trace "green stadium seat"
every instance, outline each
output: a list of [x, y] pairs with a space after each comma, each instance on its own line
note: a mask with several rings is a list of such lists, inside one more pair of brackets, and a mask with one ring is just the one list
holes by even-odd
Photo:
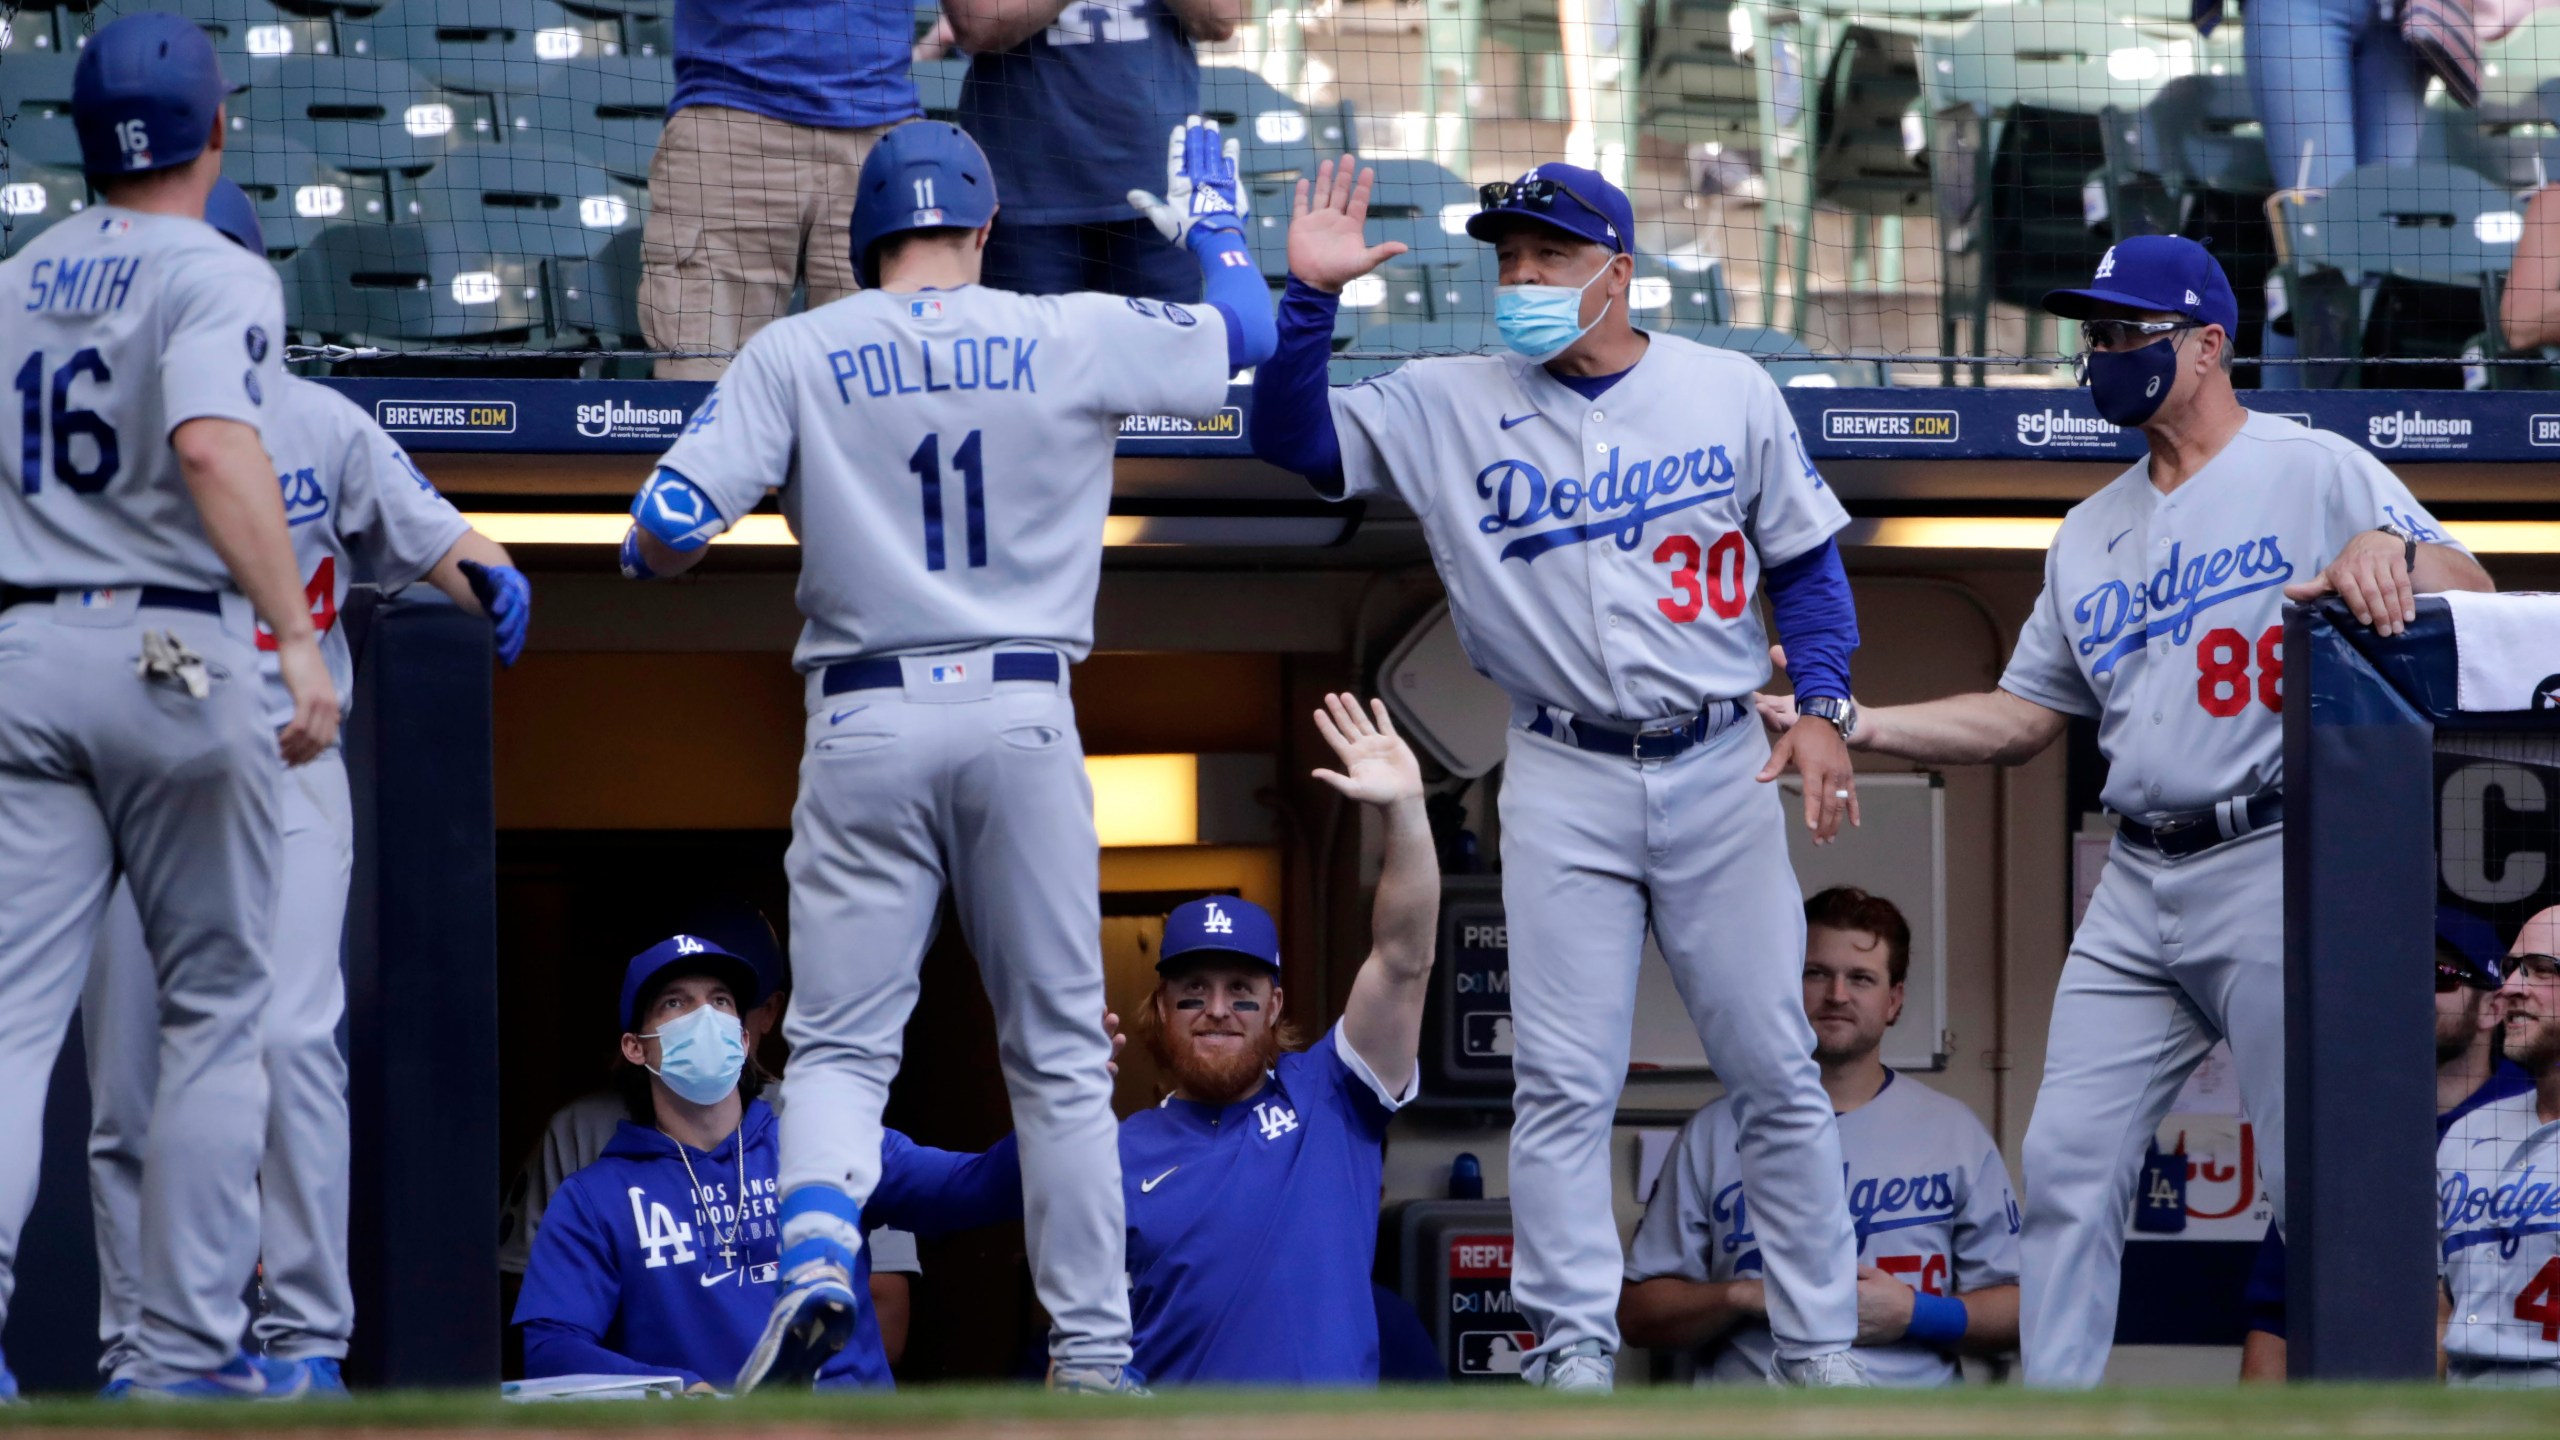
[[613, 17], [575, 13], [550, 0], [398, 0], [368, 21], [343, 23], [340, 36], [349, 53], [408, 63], [433, 82], [461, 90], [482, 93], [536, 93], [560, 81], [564, 71], [599, 60], [619, 59], [625, 54], [621, 22]]
[[364, 172], [423, 171], [457, 148], [498, 142], [498, 110], [489, 97], [436, 86], [406, 65], [355, 56], [294, 57], [257, 61], [252, 88], [232, 99], [233, 143], [259, 144], [268, 136], [305, 146], [339, 169]]
[[[1759, 68], [1752, 57], [1735, 51], [1737, 8], [1728, 0], [1655, 0], [1647, 32], [1641, 86], [1643, 126], [1683, 145], [1712, 141], [1749, 145], [1759, 117]], [[1750, 30], [1747, 16], [1740, 22], [1745, 34]]]
[[912, 66], [911, 75], [918, 92], [919, 102], [928, 118], [956, 123], [962, 87], [968, 67], [966, 57], [954, 55], [938, 60], [917, 63]]
[[329, 13], [300, 13], [279, 8], [265, 0], [105, 0], [81, 24], [84, 31], [92, 31], [126, 15], [157, 12], [175, 13], [195, 22], [209, 36], [227, 72], [235, 81], [257, 82], [246, 61], [337, 53], [336, 22]]
[[[2316, 357], [2458, 358], [2469, 339], [2496, 326], [2494, 297], [2523, 232], [2522, 207], [2511, 193], [2492, 180], [2456, 165], [2424, 164], [2360, 166], [2329, 189], [2284, 208], [2288, 295], [2301, 354]], [[2305, 367], [2307, 382], [2321, 388], [2365, 384], [2398, 388], [2460, 382], [2457, 373], [2421, 375], [2405, 367], [2375, 367], [2349, 360]]]
[[2265, 204], [2276, 187], [2253, 98], [2244, 76], [2195, 74], [2171, 79], [2138, 112], [2107, 108], [2098, 119], [2104, 146], [2105, 239], [2145, 234], [2180, 234], [2209, 243], [2232, 280], [2241, 315], [2240, 353], [2254, 355], [2265, 308], [2265, 281], [2277, 260]]
[[652, 58], [671, 61], [674, 54], [674, 0], [561, 0], [565, 7], [575, 14], [611, 20], [621, 26], [624, 55], [636, 58]]
[[52, 54], [57, 46], [74, 43], [63, 38], [56, 21], [57, 11], [50, 9], [13, 9], [0, 14], [0, 63], [12, 62], [23, 56], [40, 56]]
[[77, 168], [41, 164], [17, 155], [5, 169], [0, 169], [0, 259], [14, 253], [45, 230], [85, 208], [91, 201], [86, 179]]
[[1833, 360], [1818, 356], [1797, 336], [1770, 328], [1727, 324], [1702, 327], [1688, 337], [1710, 346], [1764, 358], [1764, 366], [1781, 385], [1792, 387], [1875, 386], [1889, 384], [1889, 376], [1880, 363]]
[[1303, 176], [1312, 178], [1320, 159], [1346, 152], [1351, 126], [1341, 109], [1312, 109], [1286, 94], [1252, 70], [1231, 66], [1202, 66], [1200, 113], [1215, 120], [1240, 143], [1239, 170], [1248, 178], [1266, 184], [1287, 184]]
[[285, 260], [317, 239], [322, 231], [336, 224], [389, 224], [395, 219], [385, 174], [345, 171], [327, 163], [308, 147], [262, 133], [256, 143], [227, 146], [222, 170], [252, 198], [270, 259]]
[[1277, 283], [1287, 276], [1286, 237], [1291, 214], [1283, 202], [1278, 205], [1269, 204], [1262, 192], [1257, 190], [1253, 198], [1252, 209], [1245, 219], [1246, 233], [1260, 273]]
[[1390, 158], [1367, 162], [1375, 172], [1369, 212], [1372, 231], [1380, 241], [1401, 240], [1410, 248], [1403, 264], [1466, 267], [1481, 259], [1487, 248], [1464, 234], [1464, 225], [1479, 207], [1477, 189], [1443, 166], [1429, 160]]
[[332, 226], [284, 264], [292, 327], [307, 340], [397, 350], [439, 345], [542, 347], [553, 338], [545, 322], [544, 283], [540, 258], [521, 255], [477, 224], [459, 223]]
[[0, 116], [9, 120], [6, 138], [15, 161], [79, 170], [81, 162], [79, 146], [70, 108], [76, 54], [41, 49], [15, 54], [0, 63]]
[[535, 94], [503, 97], [508, 135], [550, 146], [568, 145], [613, 174], [645, 186], [660, 133], [663, 129], [674, 89], [671, 63], [660, 59], [626, 57], [571, 68], [562, 83]]
[[1641, 253], [1635, 257], [1635, 276], [1629, 292], [1630, 318], [1640, 327], [1693, 336], [1706, 327], [1730, 324], [1733, 309], [1721, 262], [1708, 257], [1684, 256], [1675, 262]]

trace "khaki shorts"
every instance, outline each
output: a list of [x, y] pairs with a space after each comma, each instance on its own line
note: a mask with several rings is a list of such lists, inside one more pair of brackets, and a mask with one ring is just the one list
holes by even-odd
[[[842, 297], [859, 288], [849, 258], [849, 223], [861, 165], [885, 126], [838, 130], [808, 127], [726, 107], [697, 105], [678, 110], [665, 127], [650, 170], [650, 211], [643, 236], [639, 317], [651, 349], [731, 352], [788, 309], [795, 285], [805, 278], [810, 309]], [[659, 379], [716, 379], [727, 367], [724, 359], [660, 360], [654, 368]]]

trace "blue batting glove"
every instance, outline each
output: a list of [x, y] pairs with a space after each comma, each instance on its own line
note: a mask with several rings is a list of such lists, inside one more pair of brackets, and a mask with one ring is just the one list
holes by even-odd
[[529, 629], [531, 594], [528, 578], [513, 566], [488, 566], [468, 560], [457, 562], [471, 589], [493, 622], [497, 654], [502, 666], [511, 667], [521, 655]]
[[1218, 123], [1194, 114], [1172, 130], [1169, 141], [1167, 190], [1163, 200], [1144, 190], [1128, 191], [1127, 200], [1150, 219], [1167, 240], [1186, 244], [1194, 234], [1241, 230], [1249, 199], [1238, 175], [1239, 143], [1231, 138], [1222, 141]]

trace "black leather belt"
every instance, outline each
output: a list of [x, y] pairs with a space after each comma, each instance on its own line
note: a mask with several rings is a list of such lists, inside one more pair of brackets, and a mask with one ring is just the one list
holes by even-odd
[[[822, 673], [822, 693], [829, 696], [866, 689], [899, 688], [904, 685], [904, 667], [899, 657], [877, 657], [828, 665]], [[1054, 683], [1060, 678], [1062, 660], [1054, 651], [1041, 650], [1001, 652], [993, 656], [992, 681], [999, 683], [1011, 681], [1042, 681]], [[967, 660], [957, 657], [948, 663], [965, 664]]]
[[2118, 833], [2131, 843], [2153, 850], [2166, 858], [2185, 858], [2281, 823], [2283, 816], [2282, 791], [2273, 789], [2244, 799], [2234, 798], [2203, 809], [2169, 814], [2148, 824], [2129, 817], [2120, 817]]
[[[139, 605], [144, 607], [178, 609], [219, 616], [221, 612], [221, 599], [217, 593], [153, 585], [141, 586]], [[51, 604], [65, 589], [53, 587], [22, 587], [0, 584], [0, 610], [26, 604]], [[125, 587], [92, 587], [98, 589]], [[70, 593], [81, 593], [74, 588]]]
[[1630, 729], [1575, 716], [1568, 725], [1559, 726], [1549, 708], [1541, 706], [1524, 728], [1530, 732], [1590, 752], [1644, 761], [1673, 759], [1741, 720], [1749, 707], [1744, 699], [1712, 703], [1696, 715], [1667, 725]]

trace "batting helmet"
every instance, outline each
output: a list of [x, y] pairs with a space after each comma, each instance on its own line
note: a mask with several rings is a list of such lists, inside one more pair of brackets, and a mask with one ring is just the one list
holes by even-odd
[[229, 177], [218, 177], [206, 203], [204, 218], [211, 226], [254, 256], [265, 258], [262, 229], [251, 198]]
[[944, 121], [915, 121], [891, 129], [875, 143], [860, 172], [852, 217], [850, 258], [861, 284], [868, 289], [880, 284], [873, 252], [887, 238], [910, 231], [936, 229], [975, 229], [991, 221], [998, 208], [994, 182], [985, 153], [965, 131]]
[[99, 31], [83, 49], [75, 68], [71, 109], [87, 175], [110, 176], [164, 169], [192, 161], [206, 149], [221, 106], [230, 91], [210, 40], [193, 22], [171, 13], [147, 13], [124, 16]]

